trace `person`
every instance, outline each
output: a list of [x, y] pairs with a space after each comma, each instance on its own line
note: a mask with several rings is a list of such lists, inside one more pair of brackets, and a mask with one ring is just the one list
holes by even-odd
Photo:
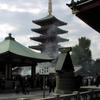
[[29, 84], [27, 80], [25, 80], [24, 85], [24, 94], [29, 94], [30, 93], [29, 88]]
[[81, 75], [77, 75], [76, 78], [76, 89], [79, 90], [81, 88], [79, 87], [83, 85], [83, 77]]
[[49, 88], [49, 93], [54, 92], [56, 84], [56, 80], [54, 79], [50, 79], [47, 81], [47, 85]]
[[16, 81], [15, 84], [14, 88], [16, 93], [19, 93], [20, 91], [20, 86], [19, 81]]
[[97, 87], [99, 86], [100, 82], [100, 74], [96, 74], [96, 82], [95, 83]]

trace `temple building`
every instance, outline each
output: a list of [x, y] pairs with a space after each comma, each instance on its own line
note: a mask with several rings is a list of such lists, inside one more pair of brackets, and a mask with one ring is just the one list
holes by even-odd
[[100, 13], [99, 15], [100, 9], [100, 0], [79, 0], [75, 1], [77, 0], [72, 0], [70, 4], [67, 4], [67, 6], [68, 6], [72, 9], [72, 13], [74, 14], [87, 24], [98, 32], [100, 33], [100, 24], [99, 26], [100, 22], [99, 24]]
[[[4, 80], [2, 81], [0, 81], [0, 89], [3, 88], [1, 89], [6, 89], [6, 85], [7, 87], [11, 84], [13, 84], [13, 69], [17, 68], [16, 67], [20, 68], [26, 66], [31, 66], [31, 76], [32, 80], [33, 84], [31, 85], [34, 85], [34, 81], [33, 80], [35, 80], [35, 70], [37, 63], [42, 62], [47, 62], [52, 61], [52, 58], [51, 58], [46, 55], [44, 55], [40, 53], [35, 52], [24, 46], [19, 43], [15, 40], [15, 37], [14, 39], [10, 33], [9, 36], [5, 38], [1, 43], [0, 41], [0, 80]], [[10, 86], [13, 86], [9, 88], [11, 88], [14, 86], [12, 85]], [[4, 86], [5, 88], [2, 87]], [[9, 84], [8, 82], [9, 80]], [[17, 74], [18, 76], [18, 73]]]
[[60, 35], [68, 32], [58, 27], [61, 26], [68, 24], [58, 19], [54, 16], [52, 14], [52, 2], [53, 1], [49, 0], [48, 9], [48, 15], [45, 17], [37, 20], [33, 20], [32, 22], [40, 26], [40, 28], [35, 29], [31, 29], [32, 31], [37, 33], [41, 35], [38, 37], [30, 37], [30, 39], [35, 41], [40, 42], [40, 44], [35, 46], [36, 45], [29, 46], [30, 48], [41, 51], [41, 53], [46, 54], [51, 57], [55, 59], [57, 58], [58, 54], [58, 50], [60, 46], [60, 45], [57, 44], [60, 42], [64, 42], [69, 40], [67, 39], [65, 39], [57, 35]]

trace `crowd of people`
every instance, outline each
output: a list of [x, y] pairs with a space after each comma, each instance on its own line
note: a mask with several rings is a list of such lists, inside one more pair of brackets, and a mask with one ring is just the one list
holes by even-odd
[[31, 87], [30, 83], [27, 78], [19, 77], [18, 77], [15, 82], [14, 87], [15, 92], [17, 93], [22, 92], [24, 94], [29, 94], [30, 93], [30, 89]]
[[[44, 80], [43, 81], [43, 76], [39, 76], [38, 78], [37, 76], [34, 82], [35, 88], [40, 88], [42, 91], [44, 88], [44, 82], [45, 81], [45, 88], [47, 88], [49, 92], [49, 93], [54, 92], [56, 85], [56, 79], [54, 78], [48, 77], [44, 78], [46, 79]], [[19, 76], [19, 77], [16, 78], [16, 81], [14, 87], [15, 92], [18, 93], [22, 92], [24, 94], [29, 94], [30, 92], [31, 87], [32, 89], [32, 84], [30, 83], [29, 78], [24, 78]]]
[[[35, 87], [35, 88], [40, 88], [42, 90], [44, 89], [44, 85], [43, 81], [44, 83], [43, 76], [36, 76], [35, 79], [36, 77], [35, 81], [33, 80], [29, 77], [25, 77], [17, 76], [18, 77], [14, 78], [14, 82], [15, 81], [13, 86], [13, 90], [14, 89], [16, 93], [18, 93], [22, 92], [24, 94], [29, 94], [31, 89], [34, 88], [33, 86], [33, 82]], [[100, 84], [100, 74], [96, 74], [96, 76], [92, 77], [94, 76], [81, 77], [83, 76], [79, 75], [75, 77], [75, 81], [76, 89], [79, 90], [81, 85], [82, 86], [94, 85], [98, 87]], [[55, 77], [51, 77], [47, 76], [45, 79], [45, 84], [46, 90], [47, 88], [49, 93], [54, 92], [54, 91], [56, 87], [56, 78]], [[2, 82], [4, 82], [4, 81], [0, 81], [0, 87], [4, 89], [5, 89], [4, 86], [1, 85]]]
[[82, 77], [84, 76], [79, 75], [75, 77], [76, 79], [76, 83], [75, 81], [76, 85], [76, 88], [79, 89], [81, 85], [82, 86], [94, 86], [98, 87], [100, 84], [100, 73], [97, 73], [96, 76], [88, 76]]

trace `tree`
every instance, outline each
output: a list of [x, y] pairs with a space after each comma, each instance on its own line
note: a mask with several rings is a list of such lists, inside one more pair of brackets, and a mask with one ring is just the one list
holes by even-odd
[[96, 60], [93, 65], [91, 69], [95, 76], [97, 73], [100, 73], [100, 59], [96, 59]]
[[71, 54], [72, 60], [74, 65], [79, 65], [83, 66], [86, 70], [89, 70], [89, 68], [91, 65], [91, 52], [90, 47], [91, 41], [90, 40], [85, 38], [86, 37], [83, 37], [79, 38], [79, 44], [72, 48], [72, 56]]

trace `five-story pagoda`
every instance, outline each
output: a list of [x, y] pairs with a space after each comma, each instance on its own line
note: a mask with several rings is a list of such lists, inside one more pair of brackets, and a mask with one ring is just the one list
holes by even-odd
[[45, 17], [41, 19], [37, 20], [33, 20], [32, 22], [40, 26], [40, 28], [34, 29], [32, 29], [32, 31], [37, 33], [41, 35], [38, 37], [30, 37], [31, 40], [36, 40], [34, 41], [40, 42], [40, 44], [35, 46], [28, 46], [31, 48], [36, 50], [40, 50], [42, 52], [40, 53], [46, 54], [51, 57], [55, 59], [56, 57], [57, 59], [58, 54], [58, 50], [60, 46], [57, 44], [60, 42], [64, 42], [69, 40], [67, 39], [65, 39], [57, 35], [63, 34], [68, 32], [57, 27], [62, 26], [68, 24], [66, 23], [62, 21], [61, 21], [54, 16], [52, 14], [52, 2], [53, 1], [49, 0], [48, 13], [49, 13], [48, 16]]

